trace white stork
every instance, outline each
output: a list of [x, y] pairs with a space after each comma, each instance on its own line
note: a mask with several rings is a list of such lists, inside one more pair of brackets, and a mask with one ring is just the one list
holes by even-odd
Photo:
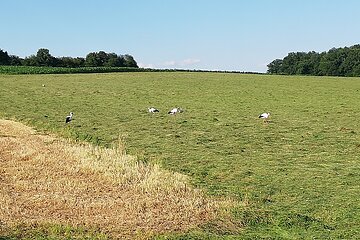
[[149, 107], [151, 108], [148, 108], [148, 112], [151, 113], [159, 112], [159, 110], [153, 107]]
[[66, 117], [65, 123], [69, 123], [72, 119], [73, 115], [73, 112], [69, 112], [71, 113], [67, 116]]
[[177, 107], [176, 107], [172, 109], [167, 113], [173, 115], [174, 115], [174, 114], [183, 112], [183, 110], [181, 108]]
[[264, 119], [264, 122], [268, 122], [268, 118], [270, 117], [270, 113], [263, 113], [259, 115], [259, 119], [260, 118]]

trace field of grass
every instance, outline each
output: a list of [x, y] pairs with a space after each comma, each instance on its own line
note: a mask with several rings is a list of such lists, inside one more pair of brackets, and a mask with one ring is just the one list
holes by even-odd
[[[127, 73], [60, 75], [0, 75], [0, 118], [15, 119], [42, 130], [54, 132], [59, 135], [110, 147], [121, 137], [126, 146], [127, 152], [146, 162], [160, 163], [164, 168], [189, 175], [194, 186], [204, 189], [210, 195], [231, 197], [244, 204], [232, 209], [233, 221], [239, 221], [245, 226], [238, 232], [206, 225], [202, 230], [159, 238], [231, 238], [336, 239], [356, 239], [360, 238], [360, 140], [360, 78], [311, 77], [227, 74], [221, 73]], [[270, 121], [267, 125], [257, 118], [258, 114], [267, 111], [272, 112]], [[184, 113], [172, 117], [166, 114], [169, 109], [176, 106], [184, 108]], [[64, 126], [65, 117], [70, 111], [74, 112], [74, 119], [69, 126]], [[146, 113], [149, 106], [157, 107], [161, 112], [157, 114]]]

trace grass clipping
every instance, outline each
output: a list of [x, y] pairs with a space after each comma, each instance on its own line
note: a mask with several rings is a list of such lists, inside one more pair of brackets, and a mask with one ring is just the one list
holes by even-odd
[[20, 123], [0, 119], [0, 225], [10, 227], [22, 224], [46, 224], [50, 223], [97, 228], [104, 232], [114, 236], [133, 237], [137, 234], [156, 234], [177, 231], [185, 231], [197, 226], [204, 224], [215, 217], [216, 202], [205, 197], [200, 191], [189, 187], [185, 176], [167, 171], [160, 168], [156, 165], [139, 162], [134, 157], [126, 155], [121, 145], [116, 149], [107, 149], [86, 144], [75, 144], [52, 136], [38, 134], [32, 129]]

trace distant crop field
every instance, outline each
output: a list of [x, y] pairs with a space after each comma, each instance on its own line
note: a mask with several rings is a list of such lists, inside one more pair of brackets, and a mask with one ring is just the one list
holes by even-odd
[[0, 66], [0, 74], [12, 74], [10, 75], [19, 74], [63, 74], [86, 73], [98, 73], [121, 72], [139, 72], [144, 71], [144, 69], [129, 67], [81, 67], [77, 68], [61, 67], [49, 67], [27, 66]]
[[[138, 157], [141, 161], [161, 164], [164, 168], [190, 176], [193, 185], [203, 189], [210, 195], [229, 197], [244, 203], [230, 210], [234, 220], [242, 222], [244, 227], [239, 231], [225, 231], [206, 225], [202, 231], [191, 232], [167, 237], [230, 238], [235, 237], [242, 238], [327, 239], [355, 239], [360, 238], [360, 126], [360, 78], [312, 77], [232, 74], [220, 73], [150, 72], [126, 73], [45, 75], [0, 75], [0, 118], [17, 120], [33, 126], [40, 130], [53, 132], [62, 136], [110, 147], [121, 137], [128, 153]], [[185, 109], [183, 113], [172, 115], [166, 114], [173, 106]], [[271, 112], [268, 124], [257, 116], [264, 112]], [[65, 116], [74, 111], [73, 121], [65, 127]], [[157, 107], [161, 112], [153, 114], [147, 112], [147, 107]]]

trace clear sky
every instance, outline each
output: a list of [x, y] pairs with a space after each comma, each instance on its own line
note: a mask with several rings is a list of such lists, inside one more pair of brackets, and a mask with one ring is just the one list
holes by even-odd
[[324, 52], [334, 47], [352, 46], [360, 43], [360, 0], [354, 0], [61, 0], [57, 1], [47, 0], [0, 0], [0, 48], [12, 55], [23, 57], [35, 54], [39, 48], [47, 48], [53, 56], [85, 57], [88, 52], [102, 51], [133, 55], [140, 67], [247, 71], [266, 72], [268, 63], [277, 58], [284, 58], [289, 52], [308, 51]]

